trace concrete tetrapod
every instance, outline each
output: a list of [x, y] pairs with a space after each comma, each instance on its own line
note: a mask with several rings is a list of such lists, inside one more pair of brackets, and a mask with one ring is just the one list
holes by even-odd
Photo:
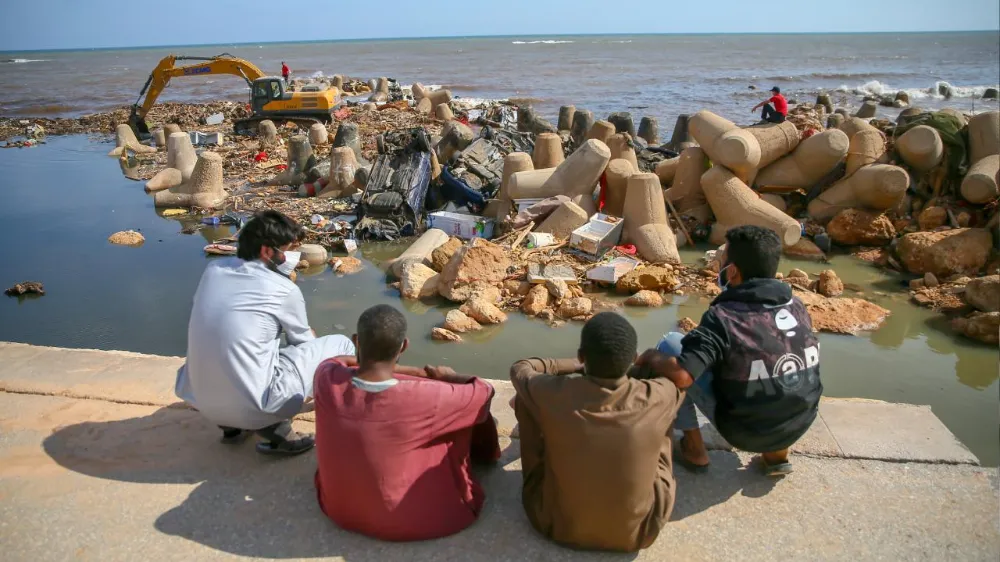
[[559, 112], [559, 116], [557, 124], [557, 129], [560, 131], [571, 131], [576, 111], [576, 107], [572, 105], [561, 106]]
[[960, 190], [963, 198], [972, 203], [979, 204], [985, 204], [997, 197], [1000, 193], [997, 182], [998, 171], [1000, 171], [1000, 155], [994, 154], [980, 159], [973, 164], [962, 181]]
[[594, 123], [587, 135], [587, 140], [597, 140], [605, 144], [609, 142], [611, 137], [615, 134], [615, 126], [610, 122], [601, 120]]
[[258, 125], [258, 136], [264, 143], [269, 144], [277, 141], [278, 137], [277, 129], [272, 120], [262, 120]]
[[1000, 111], [992, 111], [979, 114], [971, 118], [968, 123], [969, 147], [969, 161], [973, 164], [985, 157], [993, 155], [1000, 154]]
[[608, 145], [611, 152], [611, 159], [625, 159], [632, 163], [636, 170], [638, 170], [638, 162], [631, 138], [627, 134], [621, 133], [617, 133], [610, 138]]
[[816, 134], [802, 141], [794, 151], [758, 172], [755, 183], [759, 186], [778, 186], [810, 188], [839, 164], [847, 155], [850, 143], [847, 135], [841, 130], [833, 129]]
[[156, 147], [166, 147], [166, 137], [165, 132], [162, 128], [152, 131], [152, 135], [154, 143]]
[[533, 169], [555, 168], [565, 160], [560, 136], [555, 133], [542, 133], [537, 136], [533, 150], [532, 157]]
[[171, 134], [167, 141], [167, 167], [159, 172], [146, 183], [145, 189], [148, 193], [172, 188], [179, 185], [190, 178], [197, 160], [197, 155], [187, 133], [180, 132]]
[[656, 118], [650, 117], [643, 117], [640, 122], [638, 133], [638, 137], [642, 138], [650, 145], [655, 145], [659, 144], [658, 127], [658, 122]]
[[517, 107], [517, 125], [518, 131], [539, 134], [546, 132], [557, 133], [556, 127], [539, 115], [532, 106], [527, 105]]
[[419, 102], [421, 99], [425, 98], [427, 93], [426, 89], [423, 84], [418, 82], [414, 82], [411, 86], [411, 93], [414, 100]]
[[667, 191], [666, 195], [680, 213], [706, 204], [707, 200], [701, 186], [702, 176], [708, 168], [708, 159], [701, 147], [692, 147], [684, 150], [678, 158], [678, 162], [672, 185]]
[[330, 86], [338, 90], [343, 93], [344, 80], [344, 76], [339, 74], [333, 76], [330, 83]]
[[427, 91], [425, 98], [429, 100], [432, 107], [436, 107], [442, 104], [450, 103], [453, 99], [451, 91], [446, 89], [440, 89], [428, 92]]
[[221, 208], [225, 202], [226, 194], [223, 184], [223, 160], [220, 155], [212, 152], [203, 152], [198, 158], [189, 180], [175, 187], [154, 193], [154, 206], [159, 207], [192, 206], [207, 209]]
[[571, 137], [576, 147], [580, 146], [587, 140], [588, 135], [594, 124], [593, 116], [591, 112], [587, 110], [577, 110], [573, 117], [571, 132]]
[[605, 171], [605, 175], [607, 183], [605, 199], [604, 213], [618, 217], [622, 217], [627, 190], [628, 180], [633, 174], [637, 172], [637, 168], [630, 162], [624, 159], [612, 159], [609, 163]]
[[795, 245], [801, 237], [801, 227], [798, 222], [762, 199], [743, 182], [730, 171], [722, 166], [714, 166], [703, 174], [701, 181], [702, 188], [710, 206], [718, 221], [712, 232], [713, 241], [718, 239], [717, 232], [725, 233], [729, 228], [745, 225], [752, 225], [768, 228], [776, 232], [786, 247]]
[[312, 146], [316, 146], [328, 144], [329, 141], [328, 132], [325, 126], [320, 123], [315, 123], [310, 126], [309, 133], [309, 141]]
[[337, 147], [331, 149], [330, 158], [331, 162], [327, 185], [317, 196], [325, 198], [340, 198], [352, 195], [360, 190], [356, 180], [359, 166], [353, 151], [348, 147]]
[[850, 140], [846, 164], [846, 177], [850, 176], [863, 167], [876, 163], [885, 154], [886, 146], [886, 140], [883, 134], [873, 127], [869, 127], [854, 134]]
[[512, 199], [529, 198], [543, 198], [559, 195], [566, 195], [572, 199], [578, 196], [591, 196], [595, 186], [610, 160], [610, 150], [604, 143], [591, 139], [586, 142], [560, 165], [553, 169], [525, 171], [512, 174], [508, 183], [508, 193]]
[[844, 116], [837, 113], [833, 113], [827, 117], [826, 125], [827, 129], [835, 129], [841, 127], [845, 120]]
[[356, 123], [349, 123], [341, 122], [338, 128], [331, 147], [341, 147], [345, 146], [352, 149], [359, 164], [364, 166], [369, 164], [363, 157], [361, 149], [361, 144], [358, 127]]
[[856, 117], [846, 117], [843, 121], [837, 128], [845, 133], [850, 140], [853, 136], [859, 132], [866, 130], [877, 130], [866, 121]]
[[447, 123], [442, 131], [442, 138], [437, 147], [437, 153], [440, 164], [448, 164], [453, 156], [466, 148], [471, 144], [475, 137], [473, 132], [469, 127], [458, 121], [451, 120]]
[[778, 125], [756, 126], [745, 129], [758, 140], [761, 154], [758, 167], [764, 168], [792, 151], [798, 146], [800, 138], [798, 130], [792, 122], [786, 121]]
[[623, 211], [624, 227], [629, 241], [634, 244], [640, 257], [652, 263], [681, 263], [675, 236], [669, 225], [663, 193], [658, 177], [651, 173], [637, 173], [629, 177]]
[[525, 171], [530, 171], [534, 169], [532, 156], [523, 152], [512, 152], [505, 157], [502, 175], [501, 186], [497, 198], [503, 201], [509, 201], [513, 199], [509, 193], [509, 181], [511, 176], [515, 173]]
[[269, 185], [297, 185], [303, 183], [306, 171], [315, 165], [315, 158], [312, 147], [306, 135], [299, 134], [292, 136], [289, 140], [287, 152], [287, 168], [269, 181]]
[[129, 125], [125, 124], [119, 124], [116, 128], [116, 148], [111, 151], [108, 155], [114, 157], [119, 157], [126, 148], [140, 154], [155, 153], [156, 147], [147, 146], [140, 143]]
[[906, 170], [897, 166], [882, 164], [873, 164], [860, 169], [848, 178], [840, 180], [809, 203], [807, 210], [810, 217], [818, 221], [825, 222], [831, 219], [842, 210], [849, 208], [866, 208], [877, 211], [885, 211], [895, 206], [902, 200], [909, 185], [909, 177]]
[[176, 133], [183, 132], [181, 128], [178, 124], [173, 123], [169, 123], [163, 126], [165, 137], [169, 139], [170, 135]]
[[397, 258], [389, 261], [387, 265], [394, 276], [399, 277], [406, 262], [412, 260], [416, 260], [428, 266], [431, 254], [439, 247], [449, 240], [449, 235], [440, 229], [432, 228], [427, 230]]
[[870, 118], [875, 117], [877, 110], [878, 103], [872, 100], [868, 100], [863, 102], [862, 106], [858, 110], [855, 116], [859, 118]]
[[895, 145], [904, 162], [918, 172], [927, 172], [933, 169], [941, 162], [944, 152], [944, 146], [939, 134], [936, 129], [925, 125], [919, 125], [909, 130], [897, 139]]
[[440, 121], [448, 122], [449, 121], [454, 120], [455, 116], [449, 104], [440, 104], [434, 108], [435, 113], [435, 117]]
[[636, 133], [633, 119], [630, 112], [615, 112], [610, 114], [607, 120], [615, 126], [615, 132], [627, 134], [632, 138], [636, 138]]
[[687, 148], [696, 144], [690, 134], [689, 127], [690, 116], [686, 114], [680, 114], [677, 118], [672, 134], [671, 139], [667, 144], [667, 148], [676, 152], [680, 152]]
[[577, 228], [587, 223], [590, 215], [585, 210], [575, 203], [571, 201], [565, 201], [556, 208], [541, 224], [535, 231], [541, 233], [550, 233], [558, 240], [569, 238], [573, 231]]
[[662, 185], [669, 186], [674, 181], [679, 161], [679, 156], [661, 161], [655, 167], [654, 172], [660, 179]]
[[756, 171], [761, 160], [761, 151], [759, 143], [754, 135], [731, 122], [711, 112], [703, 110], [691, 117], [689, 124], [691, 133], [701, 147], [714, 163], [730, 169], [743, 181], [749, 181]]
[[434, 109], [430, 100], [426, 97], [420, 99], [415, 106], [415, 110], [419, 113], [425, 115], [429, 115]]

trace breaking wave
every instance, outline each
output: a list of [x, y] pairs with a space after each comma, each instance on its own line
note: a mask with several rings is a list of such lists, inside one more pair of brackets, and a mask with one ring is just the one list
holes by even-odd
[[14, 64], [22, 64], [36, 62], [49, 62], [49, 59], [27, 59], [16, 58], [12, 59], [6, 59], [2, 61], [3, 63]]
[[536, 40], [534, 41], [512, 41], [512, 44], [516, 45], [533, 44], [560, 44], [575, 43], [575, 41], [569, 40]]
[[860, 86], [851, 87], [843, 84], [834, 90], [838, 92], [864, 96], [871, 95], [878, 96], [895, 93], [901, 91], [906, 92], [911, 100], [928, 98], [945, 99], [949, 97], [966, 98], [981, 98], [988, 88], [997, 88], [997, 85], [963, 86], [954, 86], [945, 81], [938, 81], [930, 88], [896, 88], [875, 79]]

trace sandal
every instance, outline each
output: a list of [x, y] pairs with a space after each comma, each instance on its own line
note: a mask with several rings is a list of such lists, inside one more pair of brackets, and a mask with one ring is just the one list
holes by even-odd
[[783, 477], [793, 472], [793, 466], [789, 461], [773, 464], [769, 464], [761, 457], [761, 464], [765, 475], [769, 477], [775, 477], [773, 478]]
[[673, 455], [675, 461], [690, 472], [698, 474], [705, 473], [709, 470], [710, 464], [698, 464], [691, 461], [684, 457], [682, 450], [684, 439], [682, 438], [679, 442], [677, 447], [674, 448]]
[[296, 439], [290, 440], [262, 442], [257, 443], [256, 450], [259, 454], [278, 456], [295, 456], [306, 452], [312, 449], [315, 445], [315, 441], [313, 435], [306, 435]]

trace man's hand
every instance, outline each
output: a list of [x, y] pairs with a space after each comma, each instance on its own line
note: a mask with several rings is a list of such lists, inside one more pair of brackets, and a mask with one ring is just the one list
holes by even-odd
[[634, 364], [638, 367], [648, 367], [657, 376], [663, 376], [664, 367], [667, 360], [669, 360], [669, 356], [655, 349], [650, 348], [643, 352], [636, 360]]
[[648, 349], [636, 360], [635, 365], [638, 367], [646, 367], [652, 372], [653, 376], [666, 378], [672, 382], [678, 389], [685, 390], [695, 381], [686, 370], [680, 366], [675, 357], [670, 356], [655, 349]]
[[354, 356], [348, 356], [340, 356], [334, 357], [334, 360], [348, 367], [357, 367], [358, 365], [357, 358]]
[[456, 376], [457, 374], [455, 370], [449, 367], [445, 366], [434, 366], [428, 365], [423, 368], [428, 379], [440, 380], [443, 378]]

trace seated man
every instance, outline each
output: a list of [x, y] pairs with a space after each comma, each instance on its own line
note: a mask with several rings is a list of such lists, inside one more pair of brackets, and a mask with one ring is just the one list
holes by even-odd
[[[239, 234], [238, 257], [213, 259], [206, 268], [195, 294], [189, 325], [186, 363], [178, 371], [175, 394], [223, 429], [223, 443], [239, 443], [252, 431], [267, 439], [256, 447], [259, 452], [267, 454], [298, 454], [313, 448], [312, 436], [300, 436], [293, 431], [289, 419], [301, 411], [304, 402], [312, 396], [313, 373], [323, 360], [340, 355], [353, 355], [354, 347], [347, 337], [339, 335], [316, 337], [307, 320], [304, 298], [300, 290], [288, 277], [297, 263], [299, 253], [290, 249], [302, 239], [303, 229], [291, 219], [275, 211], [263, 211], [249, 221]], [[281, 348], [281, 333], [290, 345]]]
[[513, 364], [510, 375], [516, 392], [515, 413], [519, 424], [523, 482], [522, 502], [530, 522], [540, 533], [562, 544], [572, 547], [635, 552], [652, 544], [668, 520], [673, 507], [675, 485], [672, 473], [670, 429], [683, 396], [675, 384], [665, 378], [638, 379], [626, 376], [637, 354], [637, 334], [627, 320], [618, 314], [606, 312], [595, 316], [583, 326], [577, 359], [525, 359]]
[[761, 118], [763, 122], [779, 124], [785, 122], [788, 111], [788, 105], [787, 101], [781, 93], [779, 87], [774, 87], [770, 90], [774, 95], [766, 101], [761, 102], [755, 106], [751, 111], [753, 113], [759, 108], [763, 107]]
[[377, 305], [362, 313], [353, 339], [358, 351], [357, 363], [339, 359], [323, 363], [316, 373], [315, 388], [316, 397], [317, 467], [315, 479], [319, 504], [324, 513], [342, 528], [379, 539], [395, 541], [427, 540], [454, 534], [474, 523], [483, 508], [485, 494], [470, 472], [470, 461], [493, 463], [500, 457], [497, 429], [489, 408], [495, 389], [476, 377], [458, 375], [446, 367], [411, 368], [397, 365], [398, 358], [408, 347], [405, 316], [390, 305]]
[[677, 333], [667, 334], [656, 350], [648, 351], [636, 362], [661, 375], [684, 381], [679, 386], [690, 388], [677, 416], [676, 428], [683, 430], [679, 460], [685, 467], [698, 472], [708, 469], [709, 459], [698, 425], [695, 404], [731, 445], [745, 451], [761, 453], [765, 474], [779, 477], [791, 472], [787, 449], [806, 433], [817, 415], [822, 386], [819, 375], [819, 345], [812, 331], [810, 316], [801, 301], [793, 296], [789, 285], [775, 278], [782, 250], [781, 241], [772, 230], [754, 226], [741, 226], [727, 231], [725, 251], [718, 258], [720, 263], [719, 284], [724, 289], [703, 315], [700, 325], [685, 336]]

